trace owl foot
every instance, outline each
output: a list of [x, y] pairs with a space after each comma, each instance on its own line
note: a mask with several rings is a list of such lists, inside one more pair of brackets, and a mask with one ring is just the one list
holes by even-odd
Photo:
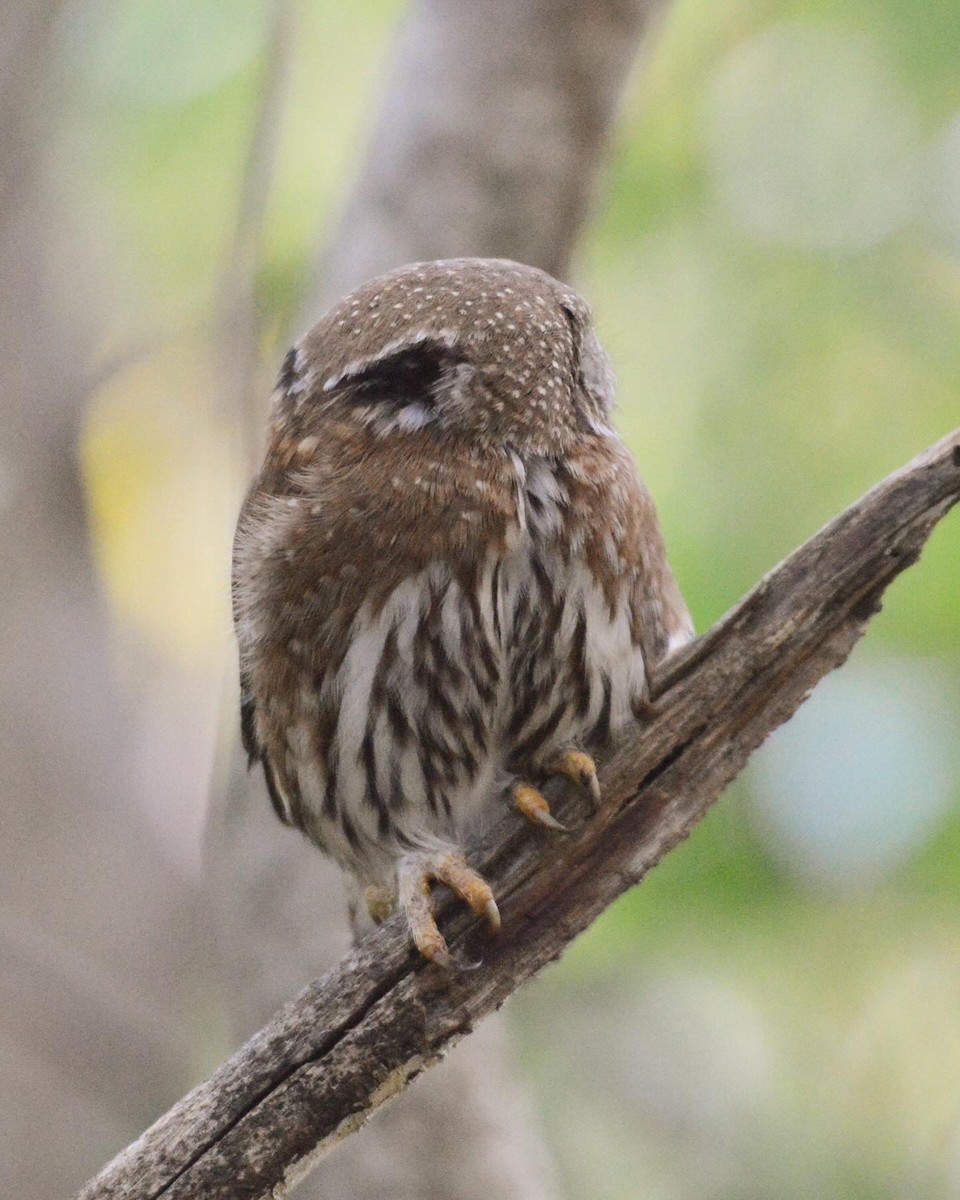
[[364, 889], [364, 898], [369, 916], [375, 924], [381, 924], [395, 911], [397, 900], [396, 893], [386, 888], [371, 885]]
[[434, 918], [431, 900], [431, 882], [438, 881], [449, 887], [478, 915], [485, 917], [492, 932], [500, 929], [500, 915], [492, 891], [484, 879], [469, 867], [461, 854], [448, 852], [421, 852], [407, 855], [400, 860], [397, 869], [400, 905], [407, 919], [412, 938], [419, 952], [428, 959], [447, 969], [463, 969], [471, 964], [464, 964], [450, 952]]
[[566, 752], [547, 768], [548, 774], [564, 776], [576, 785], [587, 791], [594, 805], [600, 805], [601, 794], [596, 765], [591, 757], [585, 753], [571, 750]]
[[561, 832], [568, 832], [567, 828], [554, 817], [550, 811], [548, 803], [546, 799], [537, 788], [525, 782], [519, 781], [511, 785], [510, 791], [514, 805], [530, 822]]

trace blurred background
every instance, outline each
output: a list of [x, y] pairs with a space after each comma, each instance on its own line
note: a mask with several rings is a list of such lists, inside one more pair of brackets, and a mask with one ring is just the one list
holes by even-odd
[[[229, 615], [229, 556], [234, 516], [258, 450], [267, 394], [286, 348], [334, 295], [373, 271], [435, 250], [410, 215], [449, 195], [442, 252], [512, 253], [568, 275], [590, 301], [620, 381], [619, 423], [657, 500], [673, 563], [701, 631], [772, 566], [872, 484], [960, 422], [960, 12], [954, 0], [682, 0], [652, 8], [635, 0], [480, 0], [466, 25], [453, 28], [462, 5], [377, 0], [203, 3], [192, 0], [10, 0], [0, 52], [0, 779], [5, 834], [0, 843], [0, 1181], [20, 1198], [67, 1196], [348, 943], [336, 879], [272, 819], [236, 761], [234, 652]], [[855, 655], [764, 748], [695, 834], [512, 1004], [489, 1038], [485, 1076], [465, 1045], [326, 1167], [328, 1194], [683, 1200], [960, 1197], [960, 530], [955, 513], [936, 532], [920, 564], [898, 581]], [[550, 149], [549, 98], [585, 100], [587, 142], [573, 144], [566, 181], [507, 151], [517, 130]], [[569, 29], [581, 77], [560, 71], [523, 89], [553, 52], [528, 36], [537, 23]], [[413, 204], [417, 179], [430, 178], [435, 155], [494, 165], [475, 187], [468, 169]], [[511, 38], [512, 92], [468, 94], [498, 55], [498, 22]], [[434, 1087], [451, 1087], [476, 1145], [465, 1165], [454, 1116], [428, 1114]], [[432, 1138], [437, 1178], [426, 1184], [408, 1160], [411, 1127]], [[433, 121], [441, 129], [420, 160], [409, 149]], [[474, 114], [508, 102], [489, 132]], [[410, 79], [440, 82], [427, 105]], [[461, 90], [459, 105], [436, 103], [441, 86]]]

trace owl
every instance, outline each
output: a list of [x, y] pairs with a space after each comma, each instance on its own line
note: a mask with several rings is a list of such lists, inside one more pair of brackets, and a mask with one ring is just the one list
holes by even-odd
[[647, 713], [649, 666], [692, 636], [691, 620], [667, 561], [653, 502], [611, 420], [614, 381], [585, 304], [575, 292], [540, 270], [502, 259], [463, 258], [409, 265], [366, 283], [337, 304], [287, 354], [273, 395], [265, 460], [242, 505], [235, 539], [232, 594], [240, 661], [242, 738], [251, 762], [260, 762], [276, 814], [342, 865], [375, 921], [400, 907], [419, 953], [443, 966], [457, 966], [433, 917], [430, 886], [441, 881], [497, 930], [501, 920], [492, 890], [465, 858], [465, 847], [510, 803], [538, 826], [561, 829], [540, 789], [549, 776], [564, 775], [599, 801], [595, 754]]

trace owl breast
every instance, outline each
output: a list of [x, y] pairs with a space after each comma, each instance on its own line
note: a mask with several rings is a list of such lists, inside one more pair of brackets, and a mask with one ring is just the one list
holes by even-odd
[[506, 769], [514, 774], [539, 770], [563, 748], [600, 748], [633, 718], [645, 694], [646, 681], [643, 652], [633, 613], [629, 573], [619, 561], [612, 542], [601, 552], [608, 557], [601, 569], [587, 557], [598, 530], [584, 531], [573, 518], [571, 489], [565, 471], [542, 459], [522, 466], [523, 534], [515, 551], [503, 563], [502, 580], [504, 623], [508, 633], [505, 653], [509, 683], [505, 696], [502, 747]]
[[[505, 539], [467, 568], [442, 557], [403, 579], [382, 599], [364, 601], [353, 618], [340, 662], [325, 674], [306, 664], [289, 675], [283, 688], [270, 684], [268, 705], [259, 706], [259, 737], [282, 813], [363, 882], [386, 879], [399, 852], [461, 843], [502, 812], [502, 796], [515, 777], [535, 778], [562, 749], [596, 749], [632, 719], [645, 689], [644, 659], [629, 569], [617, 575], [615, 538], [605, 545], [594, 513], [588, 526], [577, 520], [576, 482], [550, 461], [514, 462], [516, 506]], [[295, 640], [298, 648], [311, 645], [311, 629], [302, 627]]]

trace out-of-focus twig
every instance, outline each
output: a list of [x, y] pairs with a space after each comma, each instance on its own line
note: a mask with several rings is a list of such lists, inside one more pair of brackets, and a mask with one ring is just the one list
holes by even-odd
[[[603, 807], [566, 840], [543, 843], [514, 814], [489, 834], [473, 856], [498, 894], [503, 931], [484, 945], [484, 963], [477, 971], [450, 974], [412, 955], [402, 918], [394, 918], [287, 1006], [241, 1050], [90, 1182], [79, 1200], [208, 1200], [282, 1196], [323, 1155], [364, 1123], [369, 1114], [397, 1093], [568, 945], [592, 920], [684, 838], [768, 734], [796, 710], [822, 675], [842, 664], [876, 612], [888, 583], [916, 560], [935, 523], [960, 499], [960, 434], [957, 430], [871, 490], [771, 572], [710, 631], [666, 664], [655, 689], [656, 716], [603, 766]], [[446, 905], [448, 937], [454, 945], [477, 936], [477, 922]], [[562, 814], [568, 822], [581, 802], [568, 796]]]

